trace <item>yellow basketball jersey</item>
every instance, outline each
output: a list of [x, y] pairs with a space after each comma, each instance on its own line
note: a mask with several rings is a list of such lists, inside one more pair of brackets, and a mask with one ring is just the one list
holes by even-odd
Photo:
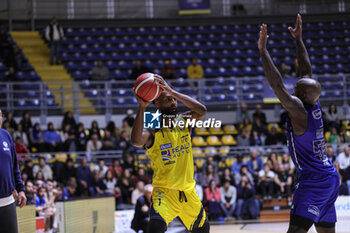
[[[193, 178], [194, 172], [191, 138], [189, 128], [176, 126], [173, 129], [164, 127], [155, 132], [154, 144], [146, 152], [151, 160], [154, 172], [153, 177], [153, 186], [174, 189], [182, 191], [190, 190], [195, 187], [195, 182]], [[183, 120], [181, 117], [176, 120]]]

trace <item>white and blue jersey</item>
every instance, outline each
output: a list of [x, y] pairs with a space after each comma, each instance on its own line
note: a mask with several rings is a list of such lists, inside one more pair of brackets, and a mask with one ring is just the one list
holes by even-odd
[[308, 115], [308, 124], [307, 129], [303, 135], [294, 135], [290, 118], [287, 118], [287, 136], [289, 152], [299, 174], [299, 178], [295, 188], [293, 203], [291, 209], [291, 214], [294, 214], [309, 218], [315, 222], [336, 222], [336, 216], [334, 204], [338, 196], [339, 188], [339, 177], [335, 168], [332, 163], [328, 158], [326, 154], [325, 147], [324, 130], [322, 110], [318, 102], [315, 106], [304, 105]]

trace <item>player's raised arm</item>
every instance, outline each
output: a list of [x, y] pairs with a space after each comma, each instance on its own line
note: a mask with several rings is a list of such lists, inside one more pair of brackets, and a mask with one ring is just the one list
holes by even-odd
[[185, 113], [191, 115], [191, 118], [196, 119], [203, 119], [207, 111], [206, 107], [202, 104], [193, 98], [187, 95], [178, 92], [172, 89], [165, 81], [161, 76], [157, 75], [155, 75], [155, 80], [160, 87], [166, 92], [174, 98], [179, 101], [183, 103], [186, 107], [190, 108], [190, 112]]
[[151, 132], [149, 131], [143, 130], [143, 115], [147, 107], [151, 102], [147, 102], [138, 97], [134, 91], [134, 94], [139, 104], [139, 106], [137, 112], [135, 121], [132, 129], [131, 136], [131, 144], [134, 146], [138, 147], [142, 147], [147, 144], [150, 138]]
[[297, 59], [299, 68], [300, 76], [302, 77], [307, 76], [308, 78], [312, 78], [312, 69], [311, 64], [308, 53], [302, 39], [302, 19], [300, 14], [297, 15], [296, 25], [294, 29], [292, 27], [288, 27], [288, 29], [295, 40], [296, 44], [297, 52]]
[[[263, 24], [260, 29], [260, 36], [258, 44], [261, 58], [265, 74], [266, 77], [272, 89], [284, 108], [288, 111], [293, 121], [298, 122], [306, 121], [304, 120], [308, 118], [302, 102], [300, 99], [294, 96], [290, 95], [282, 80], [282, 76], [274, 64], [272, 59], [266, 47], [267, 39], [268, 38], [267, 31], [267, 25]], [[296, 123], [292, 126], [297, 125]]]

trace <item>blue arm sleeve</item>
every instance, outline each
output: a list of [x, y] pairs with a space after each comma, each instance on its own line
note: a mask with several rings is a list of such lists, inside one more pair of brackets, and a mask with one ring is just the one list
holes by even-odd
[[16, 151], [14, 145], [12, 145], [11, 152], [13, 159], [13, 172], [15, 181], [15, 185], [17, 192], [24, 191], [24, 187], [19, 168], [17, 160], [17, 156]]

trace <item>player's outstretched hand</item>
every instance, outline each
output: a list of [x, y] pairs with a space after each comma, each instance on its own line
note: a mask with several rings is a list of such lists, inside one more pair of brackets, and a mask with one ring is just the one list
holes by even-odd
[[302, 19], [300, 14], [298, 14], [297, 17], [296, 21], [296, 25], [294, 29], [292, 27], [288, 27], [288, 29], [290, 32], [292, 36], [292, 37], [296, 39], [301, 38], [302, 34]]
[[267, 26], [266, 24], [262, 24], [260, 27], [260, 35], [258, 43], [259, 50], [261, 51], [265, 49], [266, 49], [267, 40], [269, 36], [267, 34]]
[[169, 94], [170, 95], [172, 95], [173, 91], [173, 90], [167, 83], [162, 76], [155, 74], [154, 77], [154, 79], [157, 85], [162, 88], [162, 90]]
[[151, 102], [146, 101], [144, 100], [135, 93], [135, 89], [134, 87], [133, 91], [136, 99], [138, 103], [141, 107], [147, 107]]

